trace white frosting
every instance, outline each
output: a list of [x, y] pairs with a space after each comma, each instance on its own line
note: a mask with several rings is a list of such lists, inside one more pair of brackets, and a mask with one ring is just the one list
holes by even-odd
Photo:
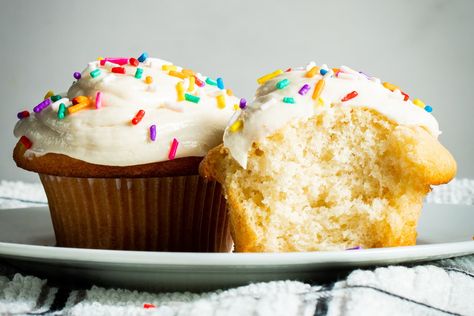
[[[222, 142], [222, 133], [229, 119], [234, 112], [234, 105], [238, 103], [238, 98], [227, 95], [226, 90], [207, 84], [201, 88], [196, 84], [193, 91], [188, 92], [189, 79], [182, 79], [168, 75], [168, 71], [162, 71], [162, 65], [172, 63], [157, 59], [149, 58], [137, 67], [143, 68], [143, 74], [141, 79], [134, 78], [136, 67], [125, 64], [126, 74], [111, 73], [111, 69], [120, 65], [109, 64], [100, 67], [99, 62], [92, 62], [82, 73], [82, 78], [71, 86], [64, 101], [68, 101], [77, 96], [88, 96], [94, 101], [97, 91], [102, 91], [102, 108], [96, 109], [93, 101], [91, 107], [66, 116], [63, 120], [58, 120], [57, 113], [60, 102], [56, 102], [39, 113], [31, 113], [30, 117], [18, 121], [14, 131], [16, 137], [27, 136], [33, 144], [26, 154], [41, 155], [48, 153], [62, 154], [91, 163], [115, 166], [127, 166], [168, 160], [168, 155], [173, 138], [179, 141], [176, 157], [203, 156], [212, 148]], [[201, 97], [199, 103], [177, 100], [176, 83], [183, 81], [185, 92]], [[131, 121], [139, 110], [145, 110], [145, 115], [139, 124], [133, 125]], [[218, 109], [216, 96], [221, 94], [225, 96], [226, 108]], [[149, 127], [156, 124], [156, 141], [150, 140]], [[89, 73], [98, 67], [102, 73], [93, 79]], [[154, 79], [152, 84], [145, 83], [146, 76], [150, 76]], [[204, 82], [206, 77], [196, 74]], [[177, 71], [183, 70], [179, 66]]]
[[[398, 90], [391, 91], [383, 86], [378, 78], [370, 78], [347, 67], [342, 66], [338, 78], [334, 76], [331, 69], [324, 77], [325, 85], [320, 95], [323, 105], [317, 100], [313, 100], [312, 96], [316, 83], [323, 77], [319, 73], [311, 78], [305, 77], [306, 71], [314, 65], [309, 64], [308, 67], [285, 72], [266, 82], [258, 88], [255, 98], [247, 108], [235, 114], [224, 134], [224, 146], [228, 148], [232, 156], [242, 167], [246, 168], [248, 153], [253, 143], [270, 135], [291, 121], [305, 119], [313, 116], [319, 111], [331, 110], [329, 105], [351, 107], [365, 107], [375, 110], [401, 125], [416, 125], [426, 127], [435, 138], [440, 134], [438, 123], [432, 115], [423, 109], [413, 104], [410, 100], [404, 102], [404, 95]], [[230, 131], [230, 127], [236, 120], [241, 120], [243, 125], [239, 131]], [[283, 89], [277, 89], [276, 84], [283, 79], [288, 79], [291, 83]], [[304, 84], [310, 85], [310, 89], [304, 96], [297, 93]], [[359, 94], [354, 98], [344, 102], [340, 100], [353, 91]], [[283, 103], [283, 97], [294, 97], [295, 104]], [[328, 69], [324, 64], [321, 68]]]

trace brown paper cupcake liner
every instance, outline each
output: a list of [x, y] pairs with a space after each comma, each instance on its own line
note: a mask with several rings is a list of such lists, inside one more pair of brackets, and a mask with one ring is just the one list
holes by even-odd
[[219, 183], [208, 181], [196, 175], [188, 176], [144, 178], [74, 178], [39, 174], [46, 192], [58, 246], [67, 247], [125, 250], [213, 252], [226, 252], [231, 250], [232, 243], [228, 226], [226, 203]]

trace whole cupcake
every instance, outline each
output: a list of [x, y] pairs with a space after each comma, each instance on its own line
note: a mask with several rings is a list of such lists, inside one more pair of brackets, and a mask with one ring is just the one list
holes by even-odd
[[144, 53], [137, 58], [105, 58], [89, 63], [85, 71], [73, 73], [75, 81], [66, 93], [55, 94], [50, 91], [41, 102], [33, 108], [33, 112], [25, 111], [18, 113], [19, 120], [13, 133], [20, 139], [14, 150], [13, 157], [19, 167], [38, 173], [46, 192], [58, 246], [109, 249], [174, 251], [229, 251], [232, 245], [227, 224], [226, 206], [218, 183], [202, 179], [198, 174], [198, 165], [207, 151], [222, 142], [222, 133], [238, 101], [220, 78], [215, 80], [160, 59], [150, 58]]
[[410, 100], [409, 96], [397, 86], [344, 66], [334, 69], [312, 63], [306, 67], [286, 71], [278, 70], [260, 78], [255, 100], [232, 119], [224, 134], [224, 144], [210, 151], [201, 164], [200, 172], [206, 177], [223, 183], [230, 210], [231, 231], [237, 251], [263, 251], [268, 252], [329, 250], [414, 245], [416, 241], [416, 228], [424, 197], [430, 190], [431, 186], [448, 182], [455, 176], [456, 164], [452, 156], [437, 140], [439, 134], [438, 123], [431, 113], [433, 108], [418, 99]]

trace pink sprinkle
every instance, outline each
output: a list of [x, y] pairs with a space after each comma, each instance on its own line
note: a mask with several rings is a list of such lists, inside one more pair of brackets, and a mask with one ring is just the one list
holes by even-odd
[[120, 65], [124, 65], [128, 64], [129, 59], [127, 58], [118, 58], [108, 57], [101, 60], [100, 61], [100, 65], [103, 66], [104, 66], [107, 61], [113, 63]]
[[102, 107], [102, 94], [99, 90], [96, 94], [95, 105], [96, 109], [98, 109]]
[[173, 160], [175, 158], [179, 142], [178, 141], [175, 137], [172, 142], [168, 157], [170, 159], [168, 160]]

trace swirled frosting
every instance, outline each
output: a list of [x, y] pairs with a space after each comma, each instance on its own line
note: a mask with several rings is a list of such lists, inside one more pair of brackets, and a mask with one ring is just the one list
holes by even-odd
[[[324, 65], [318, 68], [312, 63], [305, 67], [299, 68], [284, 72], [280, 70], [259, 79], [262, 84], [258, 88], [254, 99], [246, 108], [235, 113], [224, 133], [224, 146], [228, 148], [232, 156], [242, 167], [246, 168], [249, 151], [253, 143], [270, 135], [287, 124], [291, 121], [305, 119], [313, 116], [320, 111], [329, 111], [336, 106], [353, 107], [363, 107], [375, 110], [401, 125], [414, 125], [423, 126], [429, 130], [434, 137], [438, 137], [440, 133], [437, 120], [429, 113], [432, 109], [420, 100], [411, 101], [408, 96], [397, 87], [388, 83], [383, 83], [377, 78], [368, 76], [345, 66], [333, 70]], [[321, 80], [320, 92], [314, 92], [317, 85]]]
[[[170, 160], [170, 149], [175, 138], [178, 145], [175, 157], [204, 156], [208, 150], [221, 142], [224, 128], [234, 111], [234, 107], [238, 100], [228, 89], [224, 89], [222, 80], [216, 81], [159, 59], [145, 57], [141, 62], [127, 62], [129, 58], [113, 59], [91, 62], [81, 74], [75, 73], [76, 80], [66, 93], [52, 97], [51, 104], [43, 109], [36, 108], [28, 117], [20, 119], [13, 130], [16, 137], [26, 136], [32, 144], [25, 154], [30, 155], [42, 155], [48, 153], [62, 154], [94, 164], [117, 166], [128, 166]], [[84, 100], [90, 104], [77, 112], [70, 111], [73, 104]], [[144, 117], [136, 124], [132, 124], [132, 120], [140, 110], [144, 110]], [[102, 100], [99, 109], [95, 103], [97, 92], [101, 92]], [[66, 114], [64, 118], [58, 118], [58, 111], [62, 111]], [[73, 98], [80, 96], [86, 97], [78, 101]], [[60, 109], [61, 102], [68, 109], [64, 112], [64, 106]], [[141, 75], [137, 74], [137, 69], [142, 69]]]

